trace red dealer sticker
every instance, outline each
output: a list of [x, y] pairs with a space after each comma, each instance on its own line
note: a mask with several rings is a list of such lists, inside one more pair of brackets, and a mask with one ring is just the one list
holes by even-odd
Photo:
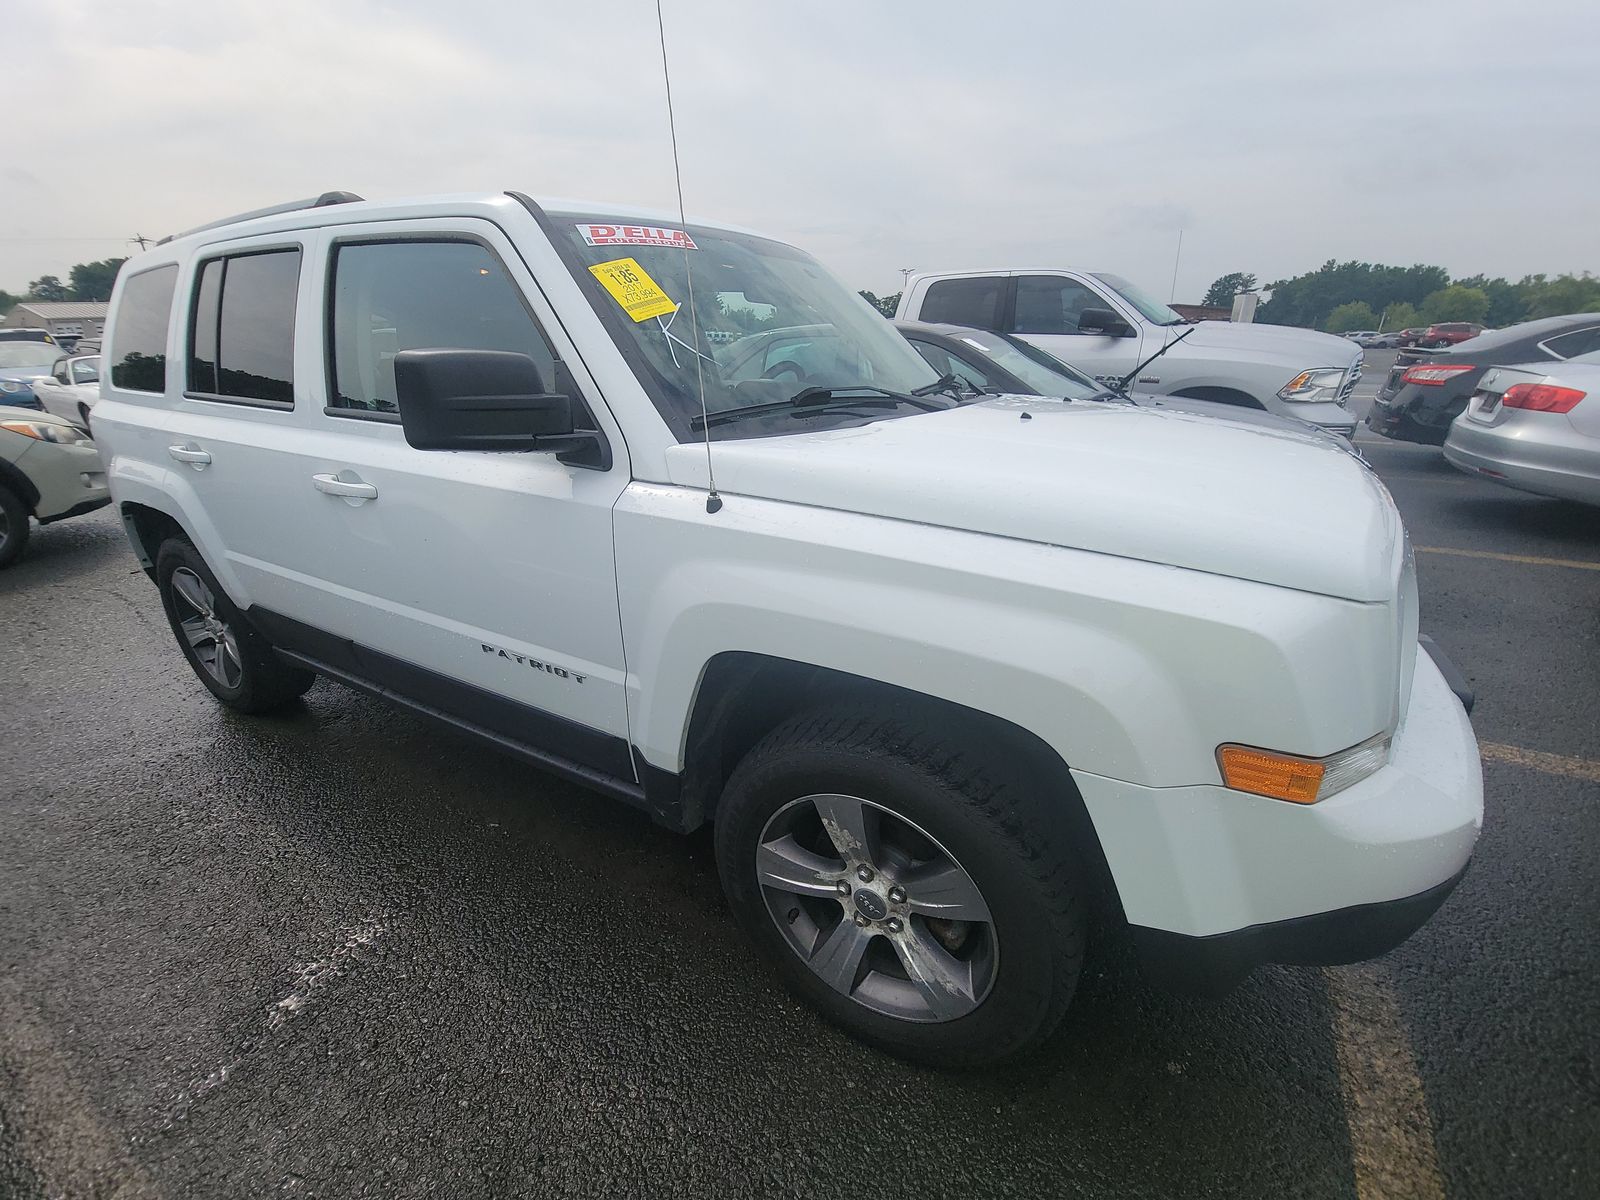
[[588, 246], [634, 245], [697, 249], [696, 244], [685, 231], [666, 228], [642, 226], [581, 223], [576, 226]]

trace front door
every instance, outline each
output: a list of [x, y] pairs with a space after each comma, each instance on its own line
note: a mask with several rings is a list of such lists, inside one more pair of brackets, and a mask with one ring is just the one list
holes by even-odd
[[[1014, 311], [1011, 331], [1105, 384], [1129, 374], [1140, 361], [1140, 321], [1108, 296], [1078, 279], [1063, 275], [1022, 275], [1015, 278]], [[1090, 309], [1108, 310], [1128, 323], [1133, 332], [1131, 336], [1112, 336], [1080, 329], [1081, 314]]]
[[[295, 478], [283, 484], [304, 519], [303, 586], [288, 617], [336, 637], [326, 653], [351, 652], [357, 673], [409, 697], [612, 776], [633, 779], [627, 739], [623, 654], [612, 545], [612, 507], [630, 478], [626, 448], [511, 244], [488, 222], [459, 219], [370, 225], [325, 235], [317, 253], [323, 311], [315, 331], [324, 367]], [[526, 354], [536, 363], [547, 391], [566, 390], [585, 404], [612, 447], [613, 465], [603, 471], [558, 462], [553, 453], [446, 452], [412, 449], [399, 422], [393, 358], [414, 348], [492, 349]]]

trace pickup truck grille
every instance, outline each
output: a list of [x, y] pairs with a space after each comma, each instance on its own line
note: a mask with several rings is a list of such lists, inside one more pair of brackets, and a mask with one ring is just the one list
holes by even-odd
[[1337, 401], [1342, 407], [1347, 404], [1362, 374], [1362, 365], [1358, 362], [1349, 372], [1339, 391]]

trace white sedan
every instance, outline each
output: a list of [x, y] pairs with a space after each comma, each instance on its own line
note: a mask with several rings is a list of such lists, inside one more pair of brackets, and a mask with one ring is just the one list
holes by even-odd
[[50, 375], [36, 381], [33, 392], [46, 411], [87, 428], [90, 411], [99, 400], [99, 380], [100, 356], [95, 355], [61, 357], [53, 365]]

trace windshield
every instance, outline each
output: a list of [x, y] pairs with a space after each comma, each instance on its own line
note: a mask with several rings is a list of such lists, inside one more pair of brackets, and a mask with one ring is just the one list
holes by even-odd
[[[908, 415], [927, 409], [924, 404], [853, 410], [841, 405], [789, 409], [782, 405], [809, 389], [905, 394], [935, 382], [938, 376], [884, 318], [801, 251], [763, 238], [698, 226], [667, 228], [631, 225], [629, 219], [590, 213], [548, 213], [559, 251], [661, 413], [680, 440], [699, 440], [700, 382], [703, 378], [706, 410], [711, 415], [775, 404], [781, 411], [750, 415], [750, 420], [712, 422], [711, 437], [749, 437]], [[697, 323], [688, 309], [691, 272]]]
[[0, 369], [8, 368], [49, 367], [62, 356], [60, 347], [42, 342], [0, 342]]
[[1122, 298], [1134, 307], [1148, 320], [1157, 325], [1175, 325], [1185, 323], [1185, 318], [1166, 305], [1150, 296], [1125, 279], [1111, 273], [1094, 273], [1094, 277], [1113, 289]]
[[1086, 399], [1104, 394], [1107, 390], [1079, 371], [1051, 355], [1016, 338], [992, 332], [973, 330], [952, 334], [956, 341], [966, 344], [1021, 381], [1039, 395], [1072, 399]]

